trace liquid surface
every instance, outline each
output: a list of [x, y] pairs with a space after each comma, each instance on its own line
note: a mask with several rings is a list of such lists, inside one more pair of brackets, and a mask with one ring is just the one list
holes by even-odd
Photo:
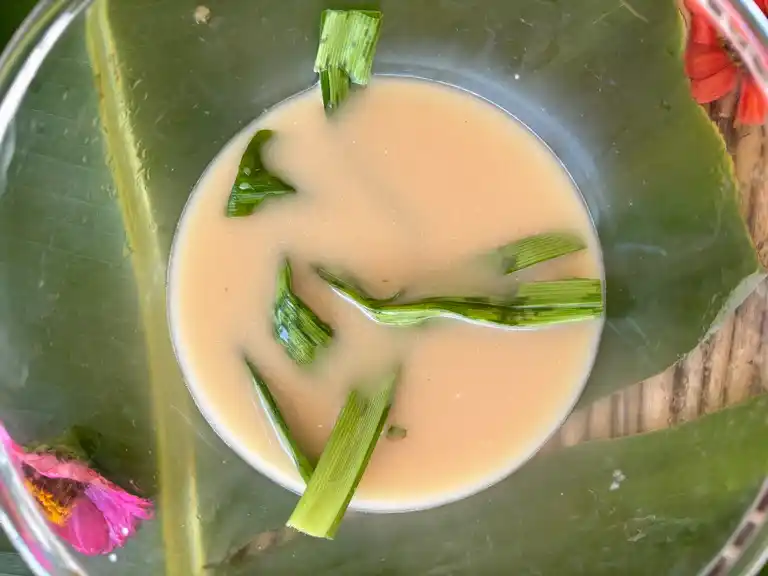
[[[259, 406], [242, 356], [244, 350], [263, 373], [300, 445], [308, 455], [319, 456], [352, 384], [378, 377], [400, 362], [404, 370], [388, 422], [408, 430], [405, 439], [380, 439], [352, 507], [383, 510], [424, 508], [468, 495], [499, 479], [530, 457], [564, 418], [580, 392], [593, 359], [601, 325], [592, 321], [532, 331], [511, 331], [440, 319], [415, 330], [379, 327], [331, 291], [310, 269], [312, 263], [351, 273], [374, 295], [384, 297], [406, 286], [411, 294], [465, 295], [501, 292], [513, 285], [515, 278], [501, 280], [480, 256], [520, 237], [547, 231], [575, 231], [589, 241], [591, 249], [525, 271], [528, 278], [600, 277], [599, 252], [587, 211], [563, 168], [539, 140], [497, 107], [459, 90], [419, 80], [378, 78], [328, 121], [317, 89], [280, 104], [235, 139], [209, 167], [186, 209], [174, 248], [169, 289], [173, 335], [184, 373], [200, 408], [222, 437], [244, 458], [273, 479], [299, 492], [303, 485]], [[332, 346], [309, 369], [296, 366], [272, 337], [270, 314], [278, 268], [285, 254], [292, 260], [295, 291], [337, 332]], [[264, 156], [270, 170], [295, 186], [298, 193], [265, 202], [250, 218], [226, 219], [225, 206], [241, 154], [254, 131], [265, 127], [277, 132]]]

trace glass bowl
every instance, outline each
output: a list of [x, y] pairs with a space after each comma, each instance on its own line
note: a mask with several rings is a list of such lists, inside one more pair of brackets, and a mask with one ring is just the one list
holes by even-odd
[[[75, 430], [91, 464], [117, 485], [155, 501], [156, 513], [125, 546], [103, 556], [83, 556], [55, 536], [6, 449], [0, 451], [0, 523], [35, 574], [224, 574], [443, 575], [454, 574], [754, 574], [768, 552], [768, 395], [767, 301], [762, 262], [767, 262], [766, 126], [746, 122], [747, 85], [768, 87], [765, 54], [768, 24], [756, 3], [711, 0], [691, 11], [671, 0], [591, 0], [577, 4], [545, 0], [381, 0], [384, 23], [375, 72], [418, 76], [461, 86], [504, 107], [538, 134], [564, 163], [584, 194], [599, 233], [606, 264], [607, 316], [604, 337], [593, 374], [576, 410], [536, 457], [506, 480], [474, 496], [433, 510], [400, 514], [348, 514], [335, 541], [313, 541], [283, 527], [298, 497], [250, 469], [212, 430], [197, 410], [186, 388], [173, 352], [166, 317], [167, 262], [174, 231], [189, 193], [211, 159], [237, 132], [273, 104], [312, 85], [320, 10], [370, 5], [308, 0], [144, 0], [42, 0], [0, 58], [0, 419], [20, 444], [40, 444]], [[702, 9], [719, 27], [736, 84], [694, 101], [684, 65]]]

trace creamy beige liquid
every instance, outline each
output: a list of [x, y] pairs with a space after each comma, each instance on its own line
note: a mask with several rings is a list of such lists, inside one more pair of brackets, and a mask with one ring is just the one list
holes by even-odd
[[[385, 296], [407, 286], [410, 294], [464, 295], [499, 291], [512, 285], [477, 263], [477, 256], [521, 237], [545, 231], [575, 230], [590, 242], [591, 249], [529, 270], [527, 274], [538, 279], [601, 276], [601, 265], [593, 228], [581, 200], [559, 162], [537, 138], [498, 108], [460, 90], [420, 80], [378, 78], [329, 122], [316, 89], [287, 101], [262, 117], [229, 145], [207, 170], [184, 215], [173, 253], [170, 285], [171, 325], [182, 366], [197, 403], [222, 437], [251, 464], [278, 482], [300, 492], [303, 484], [258, 405], [242, 356], [243, 349], [261, 369], [303, 450], [316, 457], [321, 452], [351, 385], [382, 374], [400, 361], [404, 370], [388, 422], [408, 429], [403, 440], [380, 439], [352, 507], [382, 510], [423, 508], [465, 496], [501, 478], [528, 458], [563, 420], [579, 394], [593, 360], [601, 324], [593, 321], [533, 331], [512, 331], [441, 319], [417, 330], [379, 327], [335, 294], [309, 269], [312, 263], [351, 273], [376, 295]], [[298, 368], [271, 336], [270, 314], [278, 265], [285, 253], [292, 259], [295, 291], [337, 332], [332, 346], [310, 367]], [[240, 157], [255, 129], [272, 128], [277, 133], [265, 155], [266, 165], [297, 188], [297, 194], [268, 201], [253, 216], [229, 220], [223, 213]]]

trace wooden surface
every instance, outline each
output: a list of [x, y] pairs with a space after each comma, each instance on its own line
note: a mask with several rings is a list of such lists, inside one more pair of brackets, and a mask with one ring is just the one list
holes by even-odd
[[[768, 317], [765, 312], [768, 305], [768, 282], [763, 282], [711, 338], [702, 343], [681, 361], [664, 372], [574, 412], [551, 443], [555, 446], [566, 446], [589, 440], [625, 436], [661, 429], [692, 420], [768, 391]], [[731, 95], [707, 108], [711, 117], [723, 135], [733, 160], [740, 187], [742, 211], [764, 266], [768, 265], [768, 134], [766, 126], [741, 126], [733, 120], [736, 99]]]

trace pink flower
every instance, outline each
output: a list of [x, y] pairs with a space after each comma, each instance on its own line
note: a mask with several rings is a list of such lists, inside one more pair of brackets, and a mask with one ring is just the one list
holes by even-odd
[[53, 529], [59, 536], [71, 544], [77, 551], [87, 555], [107, 554], [116, 548], [122, 547], [135, 532], [141, 521], [152, 518], [152, 501], [132, 495], [110, 482], [78, 460], [57, 455], [51, 451], [29, 452], [14, 442], [4, 427], [0, 423], [0, 441], [25, 477], [25, 484], [40, 506]]

